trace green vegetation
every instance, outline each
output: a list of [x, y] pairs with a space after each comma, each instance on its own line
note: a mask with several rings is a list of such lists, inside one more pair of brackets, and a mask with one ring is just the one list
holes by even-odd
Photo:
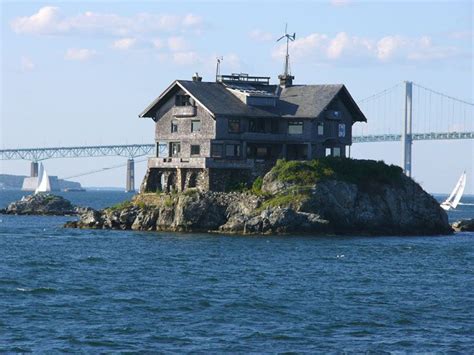
[[122, 210], [133, 206], [133, 205], [132, 201], [127, 200], [125, 201], [124, 201], [108, 208], [109, 210], [113, 211]]
[[259, 176], [254, 181], [252, 185], [251, 192], [256, 195], [258, 195], [262, 194], [263, 177]]
[[264, 201], [258, 209], [260, 211], [273, 207], [289, 207], [296, 208], [308, 198], [309, 194], [309, 188], [294, 188], [284, 193], [276, 195]]
[[226, 192], [243, 192], [247, 190], [248, 189], [248, 185], [244, 182], [240, 182], [232, 180], [226, 184], [225, 189]]
[[197, 188], [190, 188], [186, 189], [183, 193], [183, 195], [188, 196], [194, 196], [198, 194], [199, 192]]
[[168, 197], [167, 195], [163, 201], [164, 206], [169, 208], [174, 206], [174, 201], [173, 197], [172, 197], [168, 195]]
[[343, 158], [326, 157], [309, 161], [290, 161], [278, 160], [273, 170], [277, 180], [284, 182], [294, 183], [300, 185], [311, 185], [319, 181], [327, 179], [333, 179], [340, 180], [356, 184], [361, 188], [368, 188], [372, 185], [377, 184], [400, 184], [402, 176], [402, 168], [392, 165], [386, 165], [383, 161], [363, 160], [358, 160]]

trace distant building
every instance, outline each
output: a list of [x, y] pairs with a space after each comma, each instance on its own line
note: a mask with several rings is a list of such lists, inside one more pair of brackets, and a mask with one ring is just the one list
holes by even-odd
[[276, 159], [304, 160], [327, 156], [345, 157], [347, 146], [352, 145], [352, 124], [367, 120], [344, 85], [293, 85], [293, 76], [286, 74], [279, 76], [280, 85], [271, 85], [269, 77], [250, 76], [246, 74], [218, 75], [215, 82], [204, 82], [197, 74], [190, 80], [176, 80], [138, 116], [152, 118], [156, 123], [155, 133], [156, 156], [148, 160], [148, 170], [142, 187], [143, 191], [174, 190], [180, 191], [193, 187], [205, 190], [221, 191], [240, 182], [247, 182], [264, 173], [275, 163]]
[[[39, 177], [35, 176], [37, 177], [25, 177], [23, 181], [23, 184], [21, 190], [24, 191], [35, 191], [38, 186], [39, 182]], [[49, 180], [49, 184], [51, 188], [51, 191], [60, 191], [60, 184], [57, 176], [48, 176]]]

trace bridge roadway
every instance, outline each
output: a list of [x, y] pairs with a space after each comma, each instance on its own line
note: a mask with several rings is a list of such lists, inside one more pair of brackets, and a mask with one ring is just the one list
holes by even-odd
[[[120, 156], [132, 159], [137, 157], [151, 154], [155, 148], [155, 144], [133, 144], [129, 145], [111, 145], [89, 146], [61, 147], [5, 149], [0, 150], [0, 160], [26, 160], [36, 162], [53, 158], [84, 158], [91, 157]], [[412, 134], [412, 141], [423, 140], [446, 140], [469, 139], [474, 139], [474, 132], [449, 132], [447, 133], [416, 133]], [[379, 135], [353, 136], [353, 143], [395, 142], [401, 140], [401, 134], [383, 134]]]

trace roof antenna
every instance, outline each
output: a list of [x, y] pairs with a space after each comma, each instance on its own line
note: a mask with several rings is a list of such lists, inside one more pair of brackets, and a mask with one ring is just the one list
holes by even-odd
[[220, 78], [220, 65], [222, 60], [223, 62], [223, 56], [218, 56], [220, 57], [216, 57], [216, 62], [217, 60], [216, 67], [216, 81], [217, 83], [219, 76]]
[[286, 52], [284, 69], [284, 73], [281, 75], [279, 75], [280, 83], [280, 85], [286, 86], [290, 86], [292, 83], [293, 76], [291, 76], [289, 58], [289, 43], [290, 41], [294, 41], [296, 38], [296, 32], [291, 35], [287, 33], [287, 23], [285, 26], [285, 34], [278, 39], [277, 42], [278, 42], [284, 38], [286, 38]]

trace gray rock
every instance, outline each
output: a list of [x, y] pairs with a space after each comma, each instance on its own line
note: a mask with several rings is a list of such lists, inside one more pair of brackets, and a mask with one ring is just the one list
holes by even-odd
[[50, 194], [40, 193], [38, 194], [34, 194], [22, 197], [22, 199], [18, 201], [10, 203], [8, 207], [4, 211], [5, 214], [30, 215], [74, 215], [77, 213], [76, 208], [71, 202], [60, 196]]
[[471, 218], [471, 219], [460, 220], [453, 223], [452, 226], [453, 229], [458, 232], [474, 232], [474, 219]]
[[262, 196], [257, 196], [247, 192], [240, 193], [204, 192], [152, 195], [143, 195], [142, 202], [116, 210], [107, 209], [97, 212], [88, 211], [80, 215], [80, 219], [72, 227], [89, 228], [177, 231], [215, 231], [242, 234], [288, 234], [293, 233], [328, 234], [403, 235], [431, 235], [452, 233], [446, 213], [432, 196], [427, 193], [413, 180], [403, 175], [397, 183], [376, 184], [362, 187], [345, 181], [330, 179], [324, 180], [303, 188], [292, 183], [280, 183], [271, 171], [263, 179]]

